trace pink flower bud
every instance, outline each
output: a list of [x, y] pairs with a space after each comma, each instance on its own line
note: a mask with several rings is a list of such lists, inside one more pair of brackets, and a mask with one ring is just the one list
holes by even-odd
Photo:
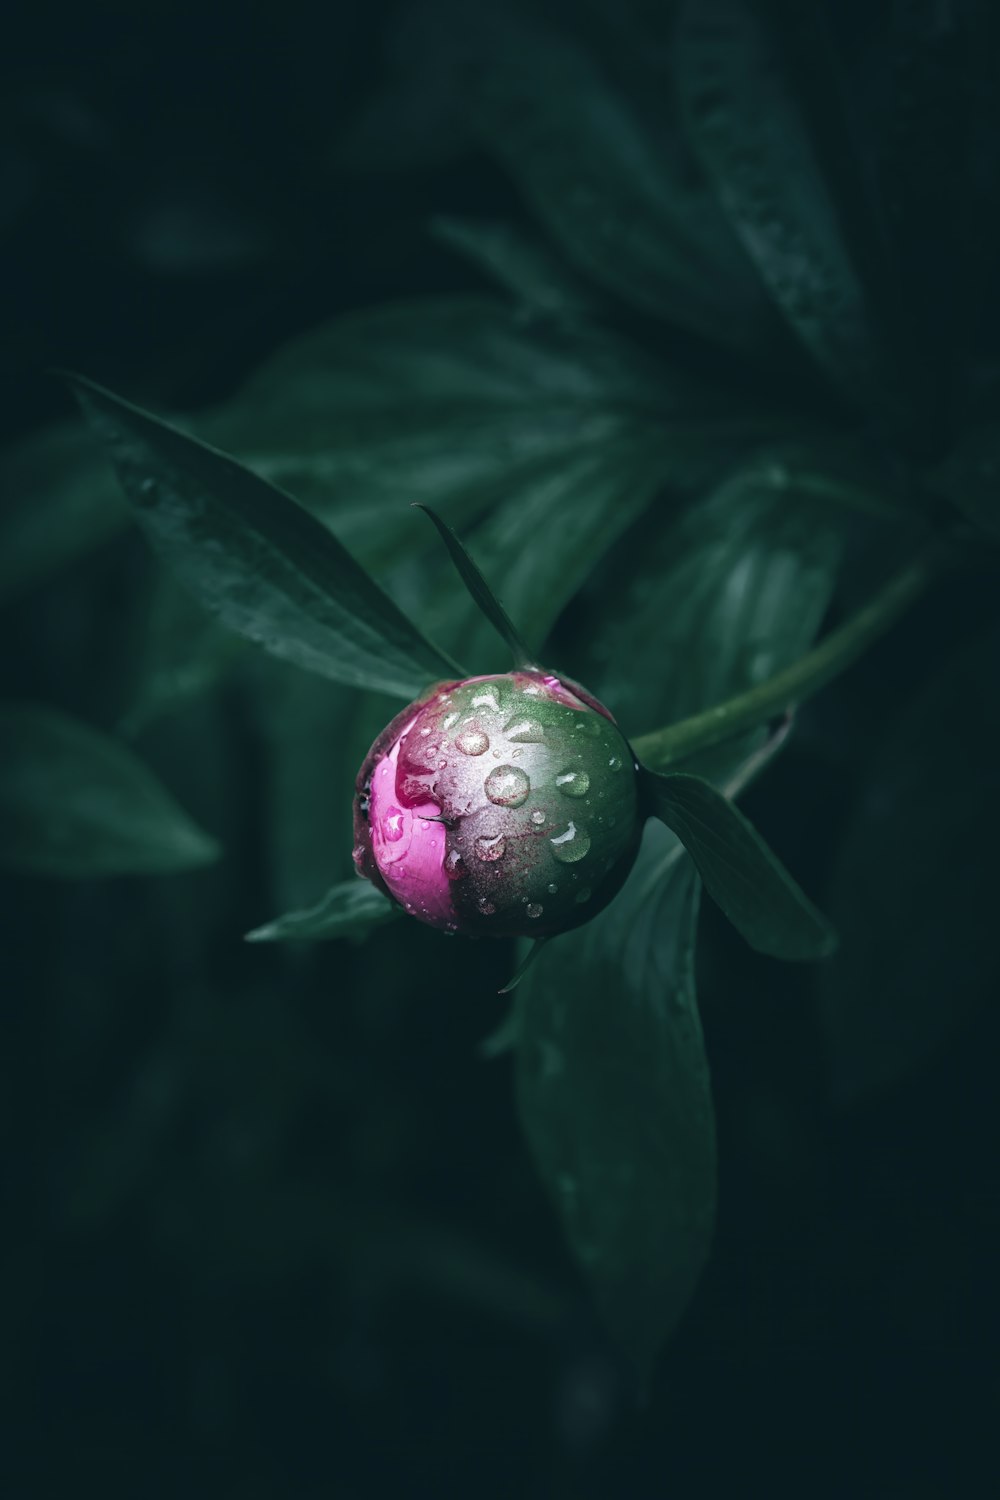
[[357, 778], [355, 805], [355, 862], [359, 874], [371, 880], [419, 920], [444, 930], [475, 935], [540, 936], [573, 928], [597, 913], [620, 888], [635, 858], [640, 834], [634, 757], [609, 712], [578, 684], [540, 671], [523, 671], [438, 684], [395, 717], [373, 744]]

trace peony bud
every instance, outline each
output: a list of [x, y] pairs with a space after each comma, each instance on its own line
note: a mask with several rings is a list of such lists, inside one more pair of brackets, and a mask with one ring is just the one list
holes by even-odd
[[438, 684], [395, 717], [370, 749], [355, 784], [355, 868], [418, 919], [437, 928], [474, 935], [539, 937], [576, 927], [604, 907], [618, 891], [635, 860], [640, 834], [635, 758], [608, 711], [575, 683], [533, 669]]

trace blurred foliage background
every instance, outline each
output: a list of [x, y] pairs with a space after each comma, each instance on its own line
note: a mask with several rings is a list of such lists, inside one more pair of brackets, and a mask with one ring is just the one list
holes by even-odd
[[[69, 1484], [146, 1495], [658, 1497], [668, 1493], [978, 1494], [995, 1463], [1000, 1195], [997, 1173], [995, 854], [998, 834], [995, 395], [998, 387], [996, 17], [974, 2], [718, 6], [735, 77], [755, 78], [732, 18], [763, 13], [795, 87], [742, 101], [749, 151], [788, 170], [765, 184], [763, 222], [806, 224], [779, 274], [828, 245], [830, 202], [845, 233], [803, 298], [761, 275], [708, 186], [717, 135], [693, 154], [680, 117], [698, 109], [666, 6], [546, 3], [535, 12], [361, 3], [210, 8], [152, 3], [20, 8], [0, 62], [0, 165], [2, 698], [50, 703], [128, 741], [223, 851], [221, 862], [192, 874], [77, 882], [3, 876], [5, 1221], [3, 1453], [12, 1495], [61, 1495]], [[930, 529], [981, 526], [978, 567], [947, 579], [853, 670], [806, 708], [788, 747], [745, 798], [746, 809], [843, 934], [827, 969], [788, 968], [749, 952], [710, 908], [702, 912], [695, 965], [719, 1128], [720, 1223], [706, 1275], [641, 1404], [561, 1239], [518, 1129], [510, 1064], [478, 1053], [501, 1019], [513, 952], [397, 924], [365, 946], [246, 947], [244, 932], [317, 896], [350, 869], [350, 778], [392, 705], [245, 652], [187, 600], [134, 533], [105, 463], [48, 368], [70, 366], [192, 426], [310, 503], [420, 620], [486, 671], [503, 665], [407, 502], [440, 503], [555, 662], [608, 700], [627, 733], [642, 733], [767, 675], [848, 613]], [[855, 263], [887, 357], [857, 362], [854, 303], [837, 298], [840, 251]], [[784, 111], [789, 97], [813, 147], [804, 176]], [[830, 130], [833, 75], [849, 104], [846, 134]], [[862, 200], [885, 210], [884, 239], [864, 239]]]

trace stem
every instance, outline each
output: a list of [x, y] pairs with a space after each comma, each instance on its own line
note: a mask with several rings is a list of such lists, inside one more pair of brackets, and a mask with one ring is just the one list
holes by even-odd
[[940, 571], [947, 554], [938, 546], [908, 563], [865, 605], [804, 656], [764, 682], [700, 714], [646, 734], [631, 742], [636, 757], [650, 769], [660, 770], [790, 712], [853, 664], [923, 593]]

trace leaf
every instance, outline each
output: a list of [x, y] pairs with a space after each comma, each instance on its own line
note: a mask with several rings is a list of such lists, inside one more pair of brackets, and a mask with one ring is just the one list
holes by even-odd
[[594, 299], [577, 281], [572, 270], [547, 252], [542, 246], [510, 225], [502, 222], [471, 220], [439, 215], [431, 221], [430, 231], [433, 238], [471, 261], [509, 293], [521, 307], [538, 316], [573, 322], [594, 313]]
[[533, 665], [533, 655], [522, 639], [500, 601], [492, 591], [482, 573], [453, 530], [429, 507], [418, 504], [434, 525], [446, 546], [450, 557], [471, 598], [511, 651], [515, 666], [522, 667]]
[[512, 492], [541, 465], [562, 465], [580, 450], [632, 432], [700, 433], [703, 451], [710, 447], [713, 425], [738, 422], [743, 433], [774, 425], [774, 417], [744, 405], [734, 411], [732, 397], [703, 382], [674, 373], [593, 325], [528, 324], [503, 301], [465, 296], [394, 305], [340, 318], [295, 341], [268, 360], [225, 408], [199, 427], [211, 442], [238, 455], [257, 472], [289, 490], [330, 524], [367, 567], [391, 565], [409, 550], [430, 550], [427, 526], [409, 509], [411, 501], [432, 505], [450, 525], [463, 528]]
[[260, 942], [305, 940], [312, 941], [348, 937], [362, 940], [374, 929], [401, 914], [401, 909], [368, 881], [355, 878], [333, 886], [319, 902], [310, 909], [288, 913], [246, 934], [247, 942]]
[[827, 900], [840, 934], [839, 954], [817, 975], [820, 1015], [827, 1042], [831, 1094], [840, 1106], [860, 1106], [923, 1065], [979, 1007], [994, 1004], [1000, 981], [1000, 954], [996, 942], [996, 890], [990, 861], [1000, 842], [1000, 792], [996, 748], [1000, 734], [1000, 629], [996, 625], [943, 662], [917, 694], [897, 715], [866, 766], [836, 858]]
[[799, 657], [811, 645], [827, 609], [841, 557], [847, 523], [839, 505], [815, 498], [781, 467], [770, 464], [738, 471], [711, 492], [672, 514], [652, 515], [645, 532], [621, 545], [585, 602], [600, 614], [600, 648], [593, 658], [567, 667], [606, 700], [630, 737], [702, 711], [767, 678]]
[[337, 681], [415, 698], [430, 678], [463, 674], [428, 642], [331, 534], [295, 501], [231, 459], [80, 377], [69, 377], [83, 410], [112, 453], [120, 480], [149, 539], [198, 598], [228, 626], [283, 659]]
[[8, 703], [0, 708], [0, 864], [8, 870], [76, 878], [122, 874], [159, 874], [190, 870], [219, 857], [219, 847], [191, 821], [146, 767], [123, 745], [52, 708]]
[[934, 472], [932, 479], [933, 486], [948, 498], [974, 525], [995, 540], [1000, 540], [1000, 424], [993, 422], [967, 428], [953, 450]]
[[690, 854], [708, 892], [744, 938], [756, 950], [786, 960], [811, 960], [828, 956], [837, 945], [834, 932], [743, 814], [719, 791], [701, 777], [679, 773], [642, 772], [643, 793], [658, 818], [676, 834]]
[[537, 1166], [605, 1320], [645, 1382], [657, 1352], [683, 1312], [709, 1252], [715, 1216], [715, 1133], [708, 1069], [694, 992], [693, 955], [698, 883], [672, 835], [653, 822], [647, 828], [637, 867], [613, 904], [577, 932], [549, 944], [519, 988], [517, 1082], [520, 1117]]
[[640, 309], [729, 347], [752, 350], [773, 337], [776, 321], [747, 259], [714, 200], [712, 192], [670, 116], [670, 102], [660, 75], [644, 75], [638, 58], [626, 83], [621, 85], [573, 39], [503, 14], [491, 15], [488, 25], [477, 11], [474, 22], [483, 53], [483, 82], [479, 98], [481, 127], [488, 144], [514, 178], [565, 254], [603, 287]]
[[15, 599], [74, 558], [97, 548], [128, 524], [129, 514], [106, 456], [94, 447], [81, 422], [68, 421], [46, 425], [0, 454], [0, 602]]
[[807, 124], [783, 69], [777, 41], [748, 0], [688, 0], [682, 8], [676, 36], [675, 77], [689, 137], [716, 190], [723, 209], [774, 300], [807, 350], [852, 403], [883, 403], [884, 363], [873, 327], [872, 310], [846, 241], [838, 208], [828, 191]]

